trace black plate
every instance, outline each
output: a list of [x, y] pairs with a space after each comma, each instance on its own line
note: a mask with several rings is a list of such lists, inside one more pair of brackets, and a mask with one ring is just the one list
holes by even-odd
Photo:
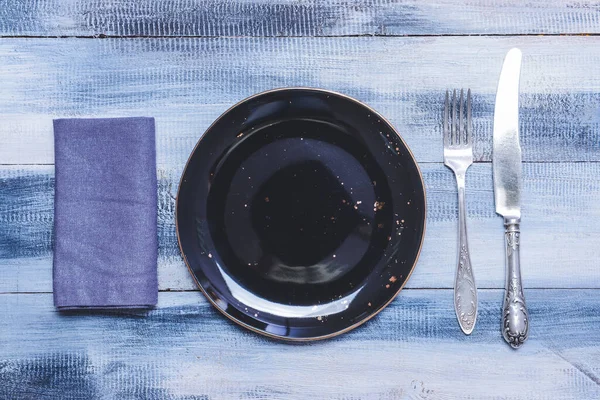
[[323, 90], [296, 88], [274, 90], [253, 96], [237, 104], [217, 119], [200, 140], [189, 159], [180, 183], [176, 204], [176, 218], [179, 244], [185, 260], [197, 283], [213, 305], [232, 320], [256, 332], [283, 339], [302, 340], [326, 338], [352, 329], [382, 310], [399, 292], [410, 275], [420, 252], [425, 226], [425, 197], [422, 179], [416, 163], [407, 146], [386, 120], [364, 104], [343, 95]]

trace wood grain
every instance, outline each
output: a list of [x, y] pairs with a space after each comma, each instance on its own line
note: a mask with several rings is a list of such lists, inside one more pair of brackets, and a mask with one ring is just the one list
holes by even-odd
[[[475, 0], [465, 3], [453, 0], [338, 0], [323, 2], [308, 0], [139, 0], [0, 0], [0, 352], [0, 399], [345, 399], [600, 399], [600, 271], [597, 267], [600, 206], [600, 74], [600, 2], [549, 0]], [[245, 331], [217, 314], [197, 291], [177, 250], [174, 223], [174, 198], [181, 169], [201, 133], [230, 105], [256, 92], [284, 86], [309, 86], [341, 91], [373, 106], [397, 127], [420, 162], [427, 188], [429, 223], [421, 259], [406, 289], [382, 314], [356, 330], [333, 340], [303, 345], [286, 345]], [[159, 307], [149, 312], [118, 311], [58, 313], [52, 305], [53, 146], [52, 119], [58, 117], [101, 117], [153, 115], [157, 123], [159, 266]], [[502, 342], [499, 326], [504, 274], [501, 219], [494, 214], [490, 159], [494, 95], [503, 55], [513, 46], [521, 47], [524, 57], [521, 91], [521, 130], [524, 160], [523, 271], [532, 329], [529, 342], [516, 353]], [[474, 91], [475, 160], [467, 178], [470, 245], [477, 282], [479, 289], [479, 319], [472, 337], [462, 335], [454, 317], [451, 291], [456, 251], [456, 196], [452, 173], [442, 165], [440, 117], [444, 91], [467, 86]]]
[[521, 137], [524, 161], [599, 161], [600, 155], [600, 75], [592, 73], [600, 63], [600, 37], [437, 38], [359, 38], [142, 39], [0, 39], [0, 109], [2, 116], [0, 127], [0, 164], [53, 164], [52, 117], [155, 116], [157, 123], [157, 163], [165, 165], [183, 165], [197, 140], [212, 121], [234, 103], [252, 94], [277, 87], [306, 86], [335, 90], [353, 96], [377, 109], [399, 129], [420, 162], [442, 161], [441, 128], [442, 103], [446, 89], [470, 87], [474, 94], [475, 159], [481, 161], [490, 161], [494, 98], [501, 64], [507, 50], [514, 46], [521, 47], [524, 55], [521, 89]]
[[237, 36], [271, 37], [294, 36], [388, 35], [555, 34], [599, 33], [600, 28], [599, 1], [536, 0], [525, 3], [515, 0], [476, 0], [466, 3], [454, 0], [421, 1], [415, 0], [337, 0], [324, 2], [283, 0], [274, 1], [214, 0], [146, 0], [125, 2], [118, 0], [91, 1], [83, 0], [13, 0], [6, 2], [0, 10], [0, 35], [11, 36], [200, 36], [204, 37]]
[[121, 312], [60, 314], [53, 309], [51, 294], [0, 295], [0, 311], [4, 319], [0, 329], [0, 398], [125, 399], [193, 399], [232, 398], [255, 399], [466, 399], [594, 399], [600, 397], [600, 353], [597, 344], [600, 339], [600, 298], [595, 290], [529, 290], [527, 299], [533, 323], [529, 342], [517, 352], [509, 348], [500, 337], [499, 320], [502, 290], [484, 290], [480, 292], [480, 314], [477, 327], [470, 338], [461, 333], [454, 316], [451, 290], [407, 290], [373, 320], [351, 332], [335, 339], [303, 345], [292, 345], [274, 341], [242, 329], [217, 314], [199, 293], [160, 293], [158, 308], [148, 313]]
[[[525, 288], [600, 288], [600, 271], [596, 265], [600, 256], [597, 238], [600, 233], [600, 204], [597, 200], [600, 196], [600, 163], [532, 163], [524, 165], [523, 219], [522, 226], [522, 259]], [[3, 277], [0, 281], [0, 292], [48, 292], [52, 291], [51, 270], [54, 180], [52, 166], [6, 166], [0, 169], [0, 271]], [[422, 165], [428, 200], [428, 223], [424, 246], [419, 263], [408, 284], [411, 288], [452, 288], [456, 255], [457, 204], [455, 182], [450, 170], [438, 163]], [[471, 167], [467, 175], [467, 209], [471, 256], [478, 287], [504, 288], [503, 220], [495, 214], [493, 195], [491, 164], [481, 163]], [[158, 170], [159, 283], [161, 290], [192, 290], [196, 289], [182, 260], [177, 245], [174, 222], [174, 204], [181, 167]]]

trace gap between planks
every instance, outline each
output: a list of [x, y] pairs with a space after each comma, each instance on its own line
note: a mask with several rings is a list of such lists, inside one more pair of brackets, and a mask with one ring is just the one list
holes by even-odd
[[[593, 164], [600, 163], [600, 160], [547, 160], [526, 160], [521, 162], [524, 164], [583, 164], [585, 163], [589, 164]], [[0, 167], [5, 166], [15, 167], [40, 166], [54, 166], [54, 163], [0, 163]], [[418, 165], [424, 164], [431, 165], [443, 163], [443, 159], [438, 161], [417, 161]], [[474, 160], [472, 164], [492, 164], [492, 161], [486, 161]], [[171, 167], [171, 164], [158, 164], [157, 167]]]
[[253, 38], [257, 39], [298, 38], [360, 38], [364, 37], [383, 38], [428, 38], [441, 37], [450, 38], [473, 37], [576, 37], [587, 37], [600, 36], [600, 33], [593, 32], [583, 33], [530, 33], [508, 34], [492, 33], [480, 34], [476, 33], [436, 34], [382, 34], [378, 33], [368, 34], [313, 35], [283, 35], [279, 36], [255, 35], [249, 35], [245, 36], [241, 35], [234, 36], [226, 35], [221, 36], [201, 35], [108, 35], [104, 34], [90, 35], [50, 35], [46, 36], [38, 35], [0, 35], [0, 39], [242, 39]]
[[[566, 290], [570, 291], [585, 290], [595, 290], [600, 291], [600, 288], [594, 287], [566, 287], [562, 288], [538, 287], [526, 287], [524, 292], [531, 291], [542, 291], [546, 290], [553, 291], [561, 291]], [[421, 288], [417, 287], [405, 287], [400, 291], [450, 291], [454, 290], [453, 288], [443, 287], [425, 287]], [[0, 292], [0, 295], [46, 295], [53, 294], [53, 292], [44, 291], [36, 292], [20, 292], [10, 291], [8, 292]], [[203, 293], [198, 289], [160, 289], [158, 293]], [[493, 292], [503, 290], [503, 288], [483, 287], [476, 289], [479, 291], [488, 291]]]

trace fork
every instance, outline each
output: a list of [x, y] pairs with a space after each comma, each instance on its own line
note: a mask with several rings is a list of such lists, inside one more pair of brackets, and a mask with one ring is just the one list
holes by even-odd
[[468, 167], [473, 163], [472, 136], [471, 92], [468, 88], [465, 102], [463, 89], [461, 89], [457, 107], [457, 94], [455, 89], [450, 102], [449, 94], [446, 90], [443, 125], [444, 147], [444, 164], [454, 172], [456, 178], [458, 190], [458, 256], [454, 287], [454, 302], [455, 310], [460, 327], [465, 334], [470, 335], [474, 328], [477, 316], [477, 292], [470, 257], [467, 234], [465, 203], [465, 178]]

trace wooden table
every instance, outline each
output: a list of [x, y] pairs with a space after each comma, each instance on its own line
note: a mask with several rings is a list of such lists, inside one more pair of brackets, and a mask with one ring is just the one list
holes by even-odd
[[[599, 399], [600, 391], [600, 1], [533, 0], [523, 8], [518, 0], [460, 2], [455, 0], [423, 1], [350, 0], [319, 3], [314, 1], [172, 0], [117, 1], [7, 0], [0, 7], [0, 399], [231, 399]], [[174, 223], [174, 198], [184, 163], [198, 138], [217, 116], [238, 100], [257, 92], [281, 86], [321, 87], [345, 93], [369, 104], [391, 120], [412, 149], [421, 166], [427, 188], [428, 226], [422, 255], [405, 291], [379, 316], [354, 331], [331, 340], [303, 345], [282, 344], [239, 328], [214, 311], [193, 284], [177, 248]], [[53, 117], [155, 116], [157, 127], [159, 265], [159, 306], [151, 312], [57, 313], [52, 304], [53, 187]], [[524, 164], [522, 264], [531, 321], [531, 339], [516, 352], [502, 341], [499, 324], [504, 282], [503, 226], [494, 209], [490, 158], [494, 95], [504, 53], [515, 45], [524, 53], [521, 93], [521, 128]], [[467, 175], [468, 222], [473, 263], [479, 288], [480, 309], [477, 327], [470, 338], [460, 332], [451, 302], [456, 253], [457, 201], [453, 174], [442, 165], [441, 113], [445, 89], [469, 87], [474, 91], [475, 163]]]

